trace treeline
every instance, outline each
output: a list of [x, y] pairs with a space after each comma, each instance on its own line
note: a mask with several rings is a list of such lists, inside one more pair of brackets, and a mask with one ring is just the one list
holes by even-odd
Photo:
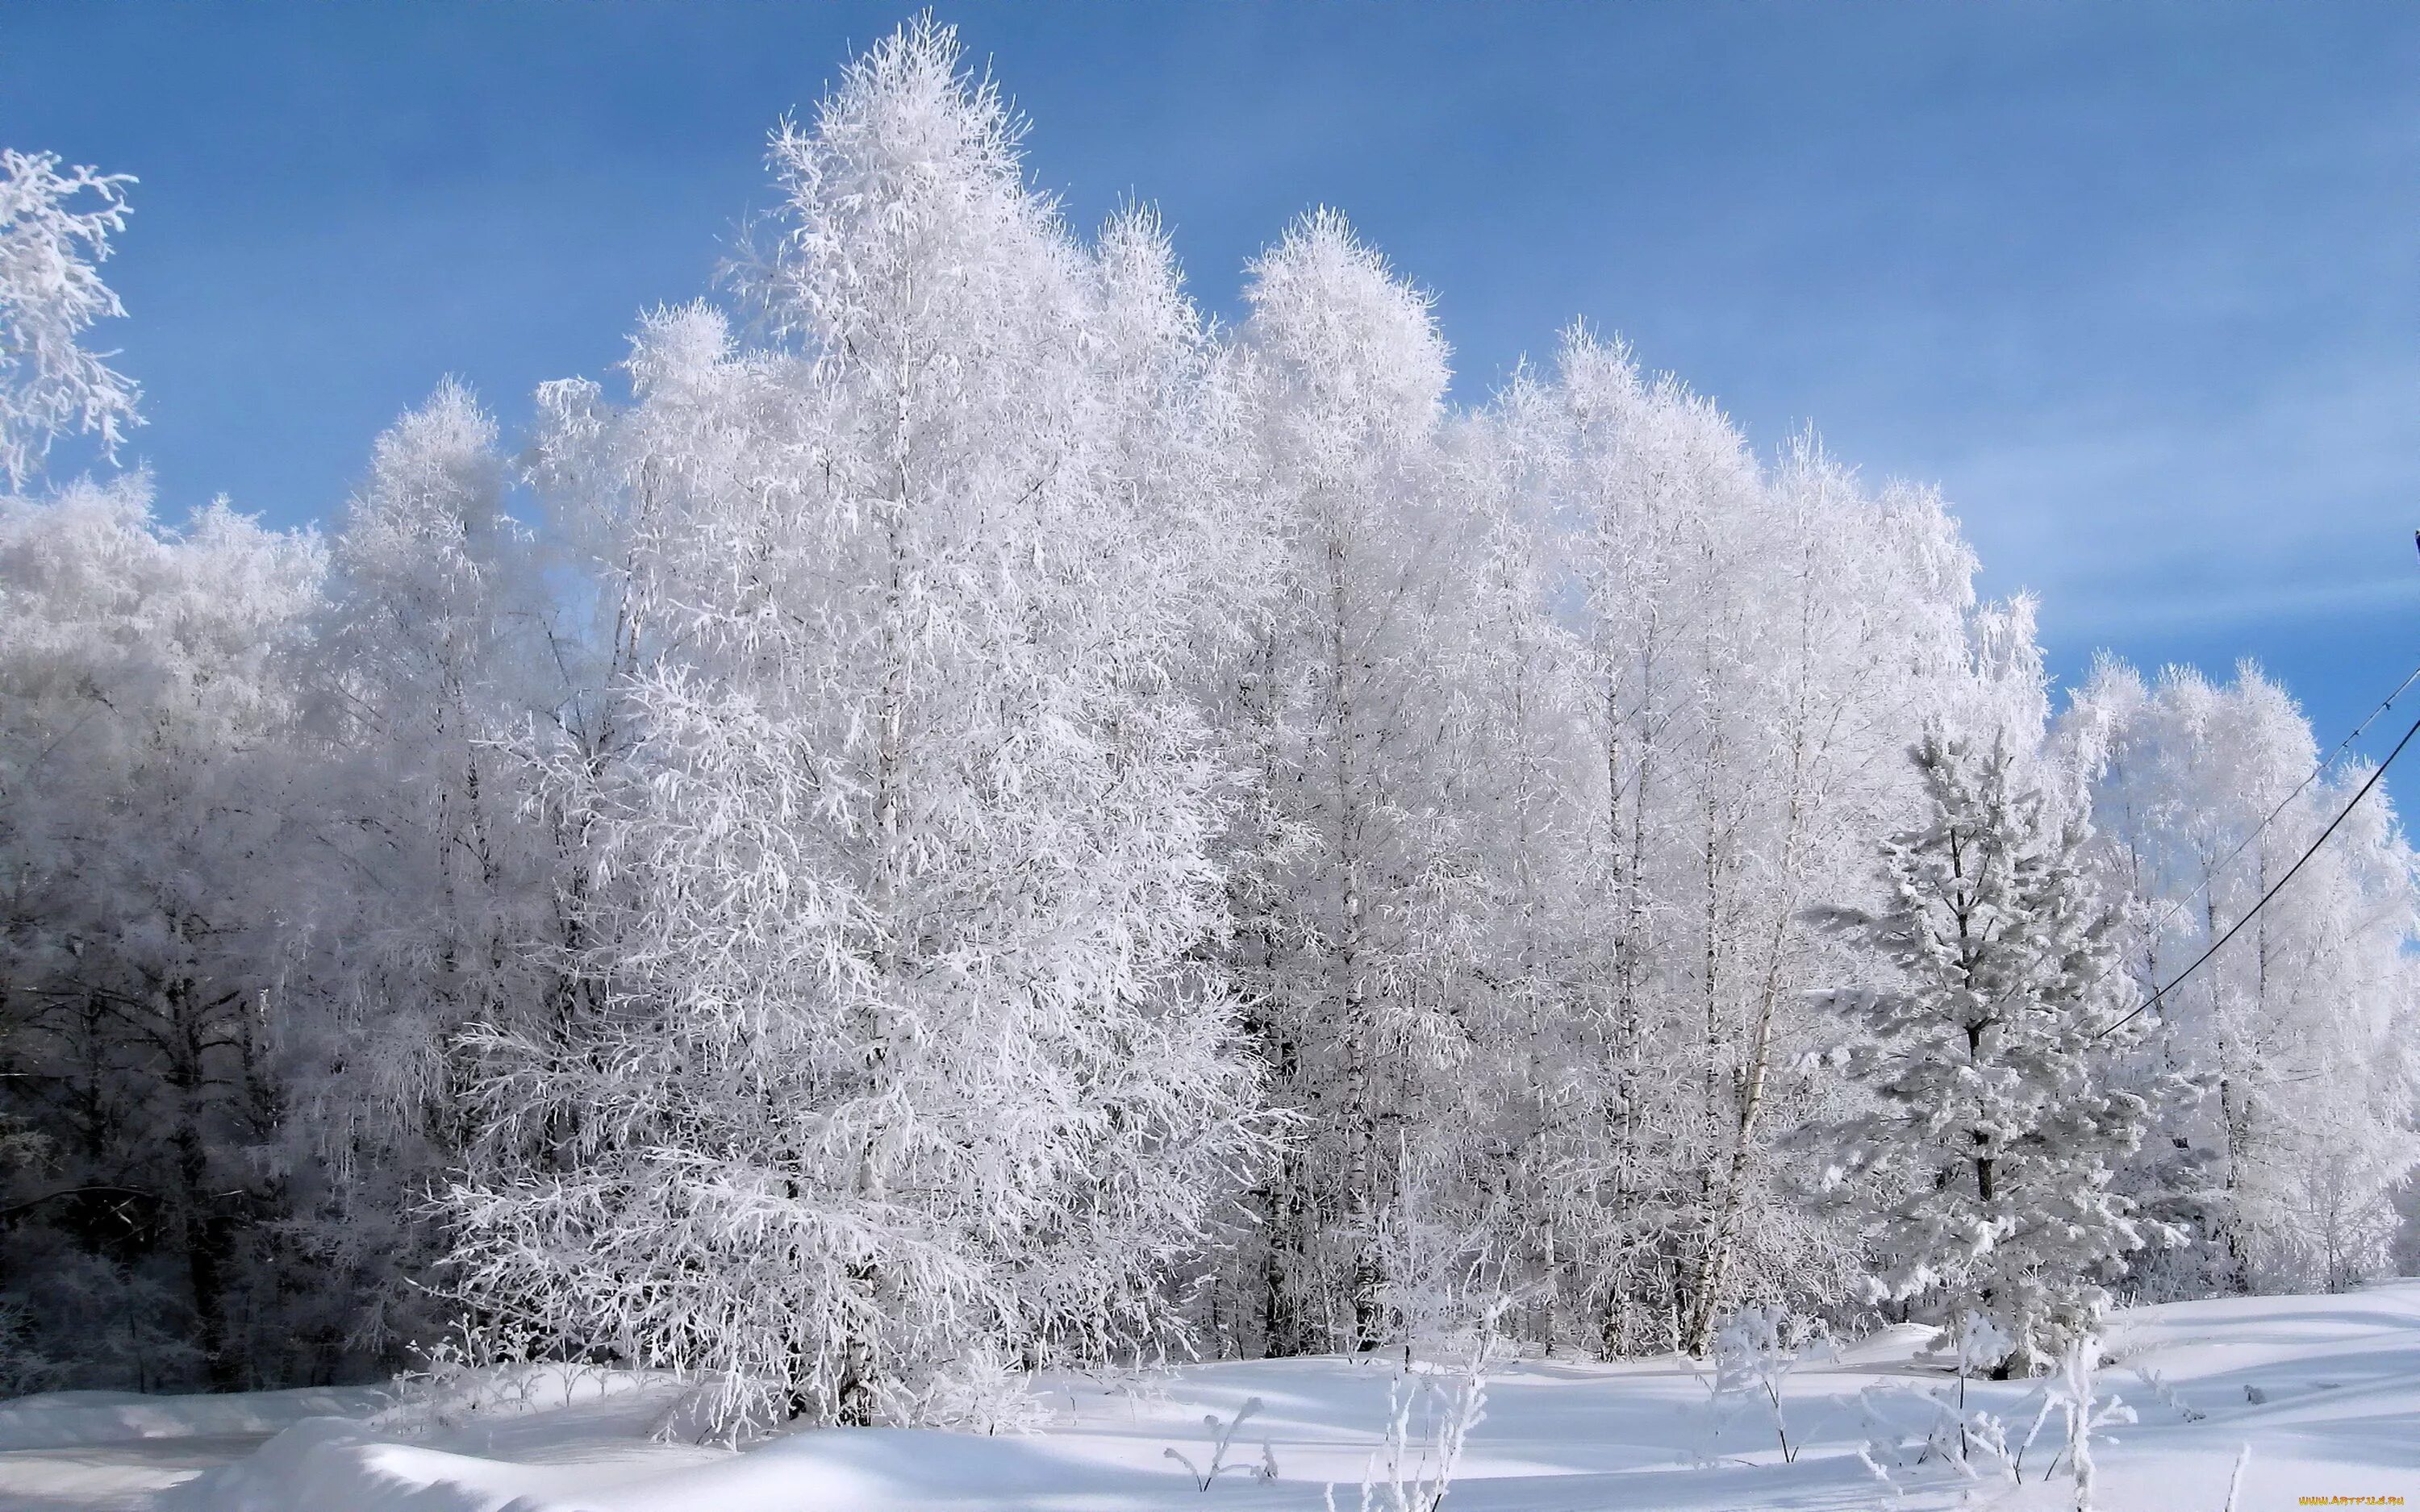
[[1931, 491], [1870, 487], [1807, 439], [1762, 459], [1714, 404], [1581, 330], [1480, 408], [1448, 404], [1448, 353], [1425, 301], [1330, 212], [1305, 216], [1251, 267], [1242, 324], [1217, 328], [1186, 298], [1162, 228], [1139, 209], [1079, 240], [1024, 179], [1010, 119], [941, 28], [913, 26], [857, 61], [813, 124], [773, 141], [784, 213], [715, 304], [648, 315], [613, 383], [551, 383], [514, 444], [452, 383], [384, 435], [328, 534], [270, 531], [217, 504], [164, 528], [139, 472], [36, 486], [50, 435], [131, 417], [132, 390], [97, 363], [41, 364], [112, 303], [89, 274], [123, 214], [114, 183], [12, 154], [0, 215], [12, 346], [0, 523], [0, 1385], [277, 1385], [389, 1370], [429, 1344], [698, 1370], [732, 1416], [949, 1422], [1023, 1365], [1191, 1349], [1232, 1356], [1370, 1349], [1445, 1327], [1482, 1289], [1529, 1348], [1608, 1354], [1695, 1348], [1745, 1300], [1856, 1320], [1994, 1311], [2030, 1361], [2110, 1296], [2345, 1286], [2395, 1264], [2414, 1133], [2415, 858], [2377, 794], [2239, 937], [2152, 1011], [2118, 1021], [2244, 916], [2353, 792], [2277, 686], [2104, 666], [2054, 715], [2027, 602], [1978, 603], [1973, 555]]

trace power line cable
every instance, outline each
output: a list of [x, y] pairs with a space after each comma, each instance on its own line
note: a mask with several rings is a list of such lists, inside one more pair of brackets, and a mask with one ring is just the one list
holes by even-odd
[[2094, 1040], [2102, 1039], [2164, 999], [2222, 949], [2284, 888], [2377, 785], [2388, 768], [2420, 732], [2420, 718], [2416, 720], [2346, 805], [2287, 872], [2229, 929], [2176, 977], [2125, 1014], [2095, 1033]]
[[[2180, 899], [2171, 899], [2164, 903], [2163, 915], [2154, 926], [2154, 930], [2164, 930], [2183, 908], [2211, 888], [2222, 873], [2283, 814], [2286, 810], [2341, 757], [2352, 744], [2420, 678], [2420, 666], [2415, 666], [2359, 723], [2313, 766], [2296, 786], [2272, 808], [2259, 823], [2223, 857], [2204, 870], [2202, 881]], [[2161, 1000], [2217, 949], [2214, 945], [2175, 980], [2153, 993], [2149, 1000], [2105, 1029], [2095, 1035], [2096, 1039]], [[2086, 984], [2086, 993], [2097, 988], [2122, 968], [2119, 964], [2114, 963]], [[2013, 988], [1998, 1001], [2004, 1002], [2017, 989]], [[2244, 921], [2239, 918], [2237, 928]]]
[[2205, 871], [2202, 881], [2182, 898], [2169, 901], [2157, 928], [2164, 930], [2180, 911], [2211, 887], [2220, 874], [2269, 828], [2285, 810], [2347, 751], [2350, 747], [2420, 677], [2420, 666], [2415, 666], [2388, 696], [2311, 769], [2297, 786], [2276, 804], [2252, 831], [2213, 866]]

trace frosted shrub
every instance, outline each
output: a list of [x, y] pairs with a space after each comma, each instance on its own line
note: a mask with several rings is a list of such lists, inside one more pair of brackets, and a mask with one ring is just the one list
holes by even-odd
[[935, 1382], [918, 1417], [937, 1427], [986, 1435], [1034, 1432], [1051, 1421], [1054, 1412], [1047, 1400], [1032, 1389], [1032, 1375], [999, 1347], [986, 1343], [970, 1348], [954, 1368], [944, 1371]]
[[419, 1365], [395, 1377], [393, 1403], [371, 1419], [381, 1427], [400, 1433], [418, 1434], [455, 1429], [478, 1421], [511, 1418], [560, 1409], [628, 1391], [640, 1381], [636, 1373], [606, 1363], [542, 1359], [537, 1336], [508, 1325], [493, 1325], [475, 1340], [465, 1331], [420, 1350]]
[[1802, 1359], [1823, 1348], [1823, 1337], [1820, 1321], [1795, 1317], [1788, 1308], [1776, 1304], [1746, 1304], [1737, 1309], [1714, 1333], [1713, 1352], [1714, 1375], [1710, 1386], [1719, 1433], [1726, 1404], [1745, 1398], [1761, 1400], [1768, 1411], [1785, 1462], [1794, 1462], [1799, 1448], [1791, 1443], [1782, 1397], [1786, 1380]]

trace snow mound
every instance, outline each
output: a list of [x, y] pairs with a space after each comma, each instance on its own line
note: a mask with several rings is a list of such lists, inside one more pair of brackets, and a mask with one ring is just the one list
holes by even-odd
[[[729, 1452], [625, 1440], [570, 1440], [541, 1449], [542, 1460], [505, 1460], [397, 1441], [356, 1421], [315, 1417], [286, 1429], [248, 1458], [202, 1473], [161, 1494], [158, 1512], [566, 1512], [625, 1503], [601, 1503], [590, 1493], [649, 1484], [670, 1467], [687, 1468], [729, 1458]], [[699, 1503], [719, 1509], [731, 1504]]]
[[1045, 1443], [903, 1429], [814, 1432], [783, 1438], [744, 1454], [599, 1442], [557, 1464], [507, 1461], [396, 1442], [356, 1422], [319, 1417], [288, 1427], [247, 1459], [209, 1471], [163, 1494], [158, 1512], [297, 1512], [341, 1507], [350, 1512], [729, 1512], [741, 1508], [813, 1508], [814, 1512], [883, 1512], [898, 1508], [983, 1507], [1048, 1503], [1075, 1490], [1097, 1505], [1164, 1502], [1177, 1484], [1169, 1473], [1109, 1469], [1055, 1451]]
[[147, 1396], [115, 1392], [63, 1392], [22, 1398], [0, 1406], [0, 1451], [122, 1443], [147, 1440], [271, 1435], [304, 1419], [318, 1416], [364, 1417], [391, 1404], [396, 1395], [389, 1386], [252, 1393], [237, 1395]]
[[596, 1486], [624, 1470], [613, 1462], [551, 1467], [516, 1464], [388, 1442], [356, 1422], [318, 1417], [289, 1427], [248, 1458], [207, 1472], [160, 1495], [159, 1512], [297, 1512], [302, 1508], [378, 1512], [556, 1512], [551, 1498]]

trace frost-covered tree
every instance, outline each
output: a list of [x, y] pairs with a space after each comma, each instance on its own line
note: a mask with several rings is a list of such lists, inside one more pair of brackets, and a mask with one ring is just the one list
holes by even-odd
[[2151, 1121], [2149, 1100], [2117, 1082], [2133, 1028], [2109, 1033], [2127, 1003], [2116, 968], [2118, 914], [2102, 901], [2084, 853], [2090, 832], [2038, 790], [2022, 787], [2004, 734], [1988, 746], [1933, 733], [1911, 751], [1929, 800], [1923, 823], [1893, 836], [1883, 848], [1887, 901], [1882, 908], [1830, 910], [1825, 920], [1869, 951], [1881, 980], [1829, 995], [1856, 1038], [1828, 1061], [1872, 1096], [1871, 1109], [1814, 1133], [1824, 1150], [1826, 1185], [1853, 1187], [1870, 1207], [1877, 1292], [1956, 1318], [1970, 1307], [1993, 1315], [2014, 1341], [2003, 1371], [2034, 1372], [2095, 1326], [2113, 1281], [2133, 1251], [2176, 1238], [2142, 1217], [2114, 1183]]
[[[2155, 1262], [2143, 1280], [2158, 1289], [2339, 1288], [2386, 1266], [2399, 1223], [2394, 1195], [2420, 1156], [2414, 1131], [2416, 1064], [2408, 1048], [2420, 980], [2408, 956], [2415, 913], [2415, 861], [2382, 792], [2373, 792], [2277, 895], [2251, 913], [2366, 779], [2361, 768], [2322, 773], [2309, 725], [2286, 691], [2247, 665], [2228, 686], [2174, 668], [2151, 681], [2115, 662], [2103, 662], [2061, 721], [2061, 733], [2090, 776], [2102, 875], [2129, 904], [2121, 955], [2147, 1021], [2146, 1062], [2202, 1076], [2212, 1088], [2208, 1100], [2163, 1106], [2154, 1164], [2135, 1174], [2147, 1196], [2200, 1229], [2206, 1243]], [[2237, 938], [2171, 989], [2178, 976], [2232, 930]]]
[[43, 1348], [90, 1385], [246, 1384], [308, 1367], [285, 1288], [302, 1279], [278, 1231], [286, 1177], [269, 1152], [288, 1112], [281, 1058], [291, 1003], [281, 991], [293, 888], [287, 860], [304, 847], [308, 812], [293, 786], [288, 654], [302, 640], [318, 593], [324, 555], [315, 538], [268, 531], [217, 504], [174, 532], [153, 522], [147, 479], [132, 475], [105, 486], [81, 483], [46, 501], [0, 500], [0, 1003], [8, 1069], [0, 1096], [42, 1143], [8, 1173], [7, 1283], [52, 1336]]
[[[1468, 1282], [1491, 1264], [1504, 1273], [1489, 1285], [1521, 1289], [1523, 1307], [1499, 1317], [1554, 1348], [1572, 1288], [1555, 1284], [1573, 1260], [1555, 1218], [1571, 1199], [1551, 1133], [1577, 1115], [1572, 1072], [1592, 950], [1586, 841], [1595, 789], [1585, 719], [1585, 645], [1558, 609], [1564, 575], [1552, 523], [1533, 485], [1536, 466], [1526, 432], [1491, 412], [1451, 425], [1436, 468], [1441, 521], [1424, 549], [1445, 573], [1425, 635], [1435, 645], [1434, 682], [1411, 744], [1424, 753], [1430, 805], [1428, 881], [1413, 901], [1414, 991], [1435, 1005], [1429, 1095], [1399, 1143], [1419, 1183], [1388, 1228], [1388, 1277], [1397, 1310], [1415, 1323], [1467, 1298]], [[1447, 1328], [1467, 1323], [1450, 1308], [1435, 1321]]]
[[123, 306], [98, 272], [129, 213], [124, 192], [134, 179], [80, 165], [64, 169], [55, 154], [0, 149], [0, 480], [16, 490], [40, 471], [57, 436], [73, 433], [92, 435], [113, 458], [126, 428], [137, 423], [135, 384], [80, 344], [84, 333], [99, 319], [123, 316]]
[[1021, 181], [1010, 123], [994, 91], [966, 82], [949, 32], [920, 23], [860, 59], [808, 131], [784, 130], [773, 149], [789, 205], [783, 238], [751, 277], [779, 347], [744, 351], [702, 310], [658, 321], [641, 348], [630, 422], [663, 442], [644, 459], [659, 491], [628, 548], [628, 594], [655, 638], [618, 690], [639, 730], [629, 760], [610, 773], [558, 757], [548, 783], [590, 813], [575, 965], [594, 990], [564, 1022], [483, 1030], [473, 1098], [484, 1137], [450, 1195], [458, 1286], [486, 1317], [571, 1350], [605, 1346], [640, 1364], [718, 1371], [725, 1420], [767, 1412], [848, 1423], [928, 1419], [952, 1374], [985, 1358], [1098, 1354], [1171, 1325], [1161, 1275], [1203, 1244], [1249, 1134], [1254, 1076], [1237, 1053], [1230, 1001], [1201, 962], [1220, 923], [1213, 763], [1171, 670], [1187, 636], [1185, 563], [1160, 549], [1122, 410], [1136, 400], [1087, 362], [1105, 310], [1091, 260]]
[[1261, 1196], [1266, 1283], [1261, 1309], [1265, 1346], [1275, 1354], [1373, 1346], [1388, 1334], [1382, 1233], [1400, 1188], [1405, 1113], [1432, 1103], [1429, 1074], [1460, 1034], [1421, 982], [1419, 918], [1449, 814], [1435, 800], [1429, 724], [1440, 711], [1429, 654], [1441, 578], [1435, 470], [1447, 359], [1425, 303], [1331, 211], [1309, 215], [1255, 264], [1245, 329], [1254, 485], [1268, 494], [1275, 595], [1229, 737], [1255, 762], [1261, 808], [1235, 864], [1251, 872], [1240, 933], [1246, 985], [1278, 1105], [1301, 1120], [1301, 1140]]
[[1797, 1210], [1772, 1143], [1819, 1104], [1824, 1090], [1789, 1068], [1814, 1030], [1800, 986], [1845, 964], [1838, 943], [1807, 927], [1802, 910], [1814, 900], [1864, 895], [1874, 838], [1902, 822], [1916, 785], [1892, 756], [1965, 681], [1973, 559], [1937, 499], [1901, 487], [1873, 498], [1808, 442], [1762, 467], [1720, 411], [1673, 380], [1642, 375], [1624, 348], [1573, 332], [1552, 376], [1525, 379], [1497, 405], [1533, 515], [1554, 521], [1542, 542], [1542, 592], [1579, 645], [1562, 663], [1574, 745], [1554, 767], [1565, 809], [1547, 828], [1559, 879], [1538, 957], [1556, 982], [1537, 1028], [1558, 1071], [1529, 1143], [1547, 1196], [1553, 1288], [1574, 1341], [1616, 1352], [1697, 1342], [1758, 1277], [1787, 1277], [1792, 1302], [1814, 1306], [1854, 1269], [1855, 1251]]
[[1683, 1343], [1702, 1351], [1717, 1319], [1744, 1288], [1738, 1267], [1784, 1263], [1835, 1285], [1847, 1252], [1825, 1236], [1793, 1229], [1772, 1144], [1778, 1134], [1811, 1114], [1816, 1089], [1785, 1070], [1815, 1030], [1797, 985], [1836, 960], [1837, 944], [1810, 926], [1807, 905], [1827, 894], [1846, 897], [1866, 863], [1870, 836], [1899, 821], [1916, 797], [1888, 750], [1924, 719], [1929, 703], [1964, 682], [1957, 651], [1962, 622], [1971, 625], [1970, 556], [1936, 498], [1900, 486], [1872, 499], [1808, 438], [1801, 438], [1766, 479], [1761, 530], [1770, 540], [1758, 563], [1753, 672], [1735, 695], [1734, 733], [1715, 744], [1742, 765], [1729, 791], [1704, 802], [1707, 855], [1717, 856], [1723, 830], [1742, 832], [1736, 861], [1709, 873], [1707, 891], [1729, 899], [1706, 906], [1705, 938], [1714, 1130], [1701, 1239], [1687, 1278]]
[[[294, 913], [312, 797], [295, 762], [291, 654], [306, 640], [324, 563], [315, 538], [267, 531], [216, 503], [175, 532], [154, 520], [148, 478], [137, 475], [0, 500], [0, 1289], [13, 1324], [0, 1366], [25, 1381], [101, 1386], [262, 1383], [324, 1368], [324, 1297], [287, 1228], [296, 1171], [282, 1150], [289, 1113], [288, 1030], [296, 1021]], [[56, 156], [0, 150], [0, 482], [22, 490], [65, 435], [91, 435], [108, 460], [135, 417], [136, 388], [80, 343], [93, 322], [124, 313], [98, 271], [126, 221], [128, 177], [61, 166]]]
[[294, 1031], [300, 1080], [291, 1142], [323, 1180], [307, 1228], [359, 1288], [349, 1330], [364, 1345], [389, 1346], [435, 1332], [426, 1275], [441, 1242], [424, 1210], [427, 1195], [458, 1165], [471, 1139], [463, 1031], [473, 1024], [524, 1023], [562, 989], [554, 849], [530, 803], [535, 728], [558, 717], [573, 674], [534, 540], [506, 512], [507, 470], [497, 453], [495, 425], [463, 387], [449, 381], [380, 437], [331, 548], [332, 580], [300, 691], [310, 707], [317, 818], [304, 857], [322, 884], [295, 907], [309, 947], [294, 975], [310, 985], [317, 1011]]

